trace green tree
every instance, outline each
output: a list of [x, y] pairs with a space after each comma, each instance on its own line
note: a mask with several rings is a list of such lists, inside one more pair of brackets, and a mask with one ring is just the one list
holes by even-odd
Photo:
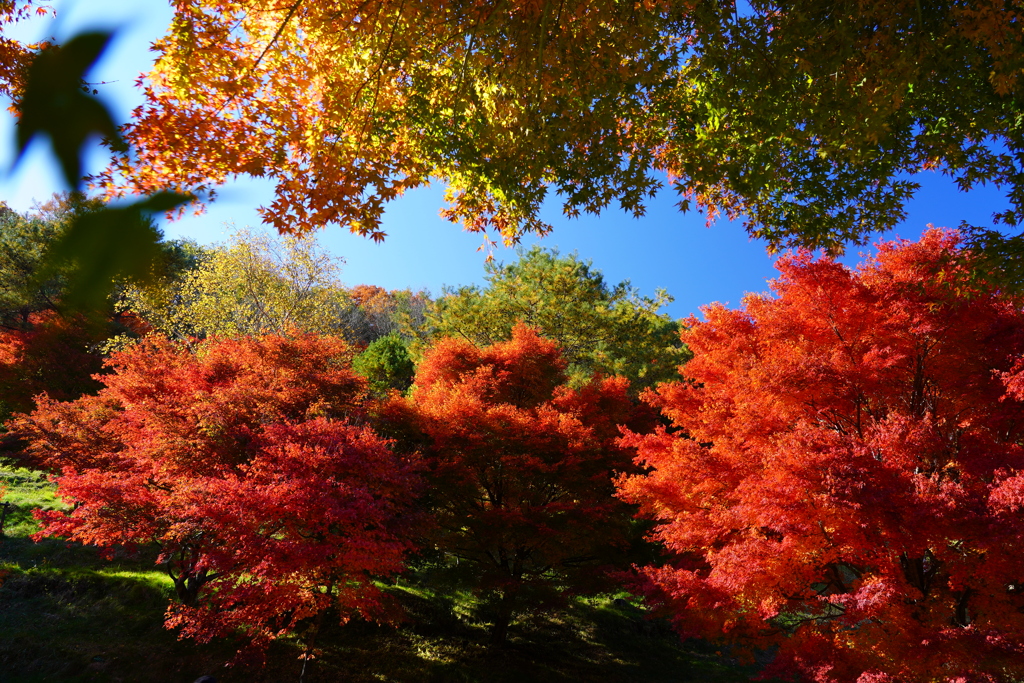
[[42, 278], [46, 250], [67, 230], [69, 210], [67, 204], [55, 195], [54, 200], [27, 213], [20, 213], [12, 209], [5, 203], [0, 204], [0, 325], [9, 329], [27, 329], [31, 314], [43, 311], [57, 311], [66, 284], [58, 274]]
[[596, 373], [626, 376], [635, 390], [675, 378], [677, 367], [688, 359], [689, 353], [679, 340], [679, 324], [657, 310], [673, 299], [660, 289], [654, 298], [643, 297], [626, 281], [609, 287], [601, 273], [575, 255], [562, 256], [557, 252], [534, 247], [527, 251], [521, 251], [519, 260], [510, 264], [487, 264], [487, 287], [470, 286], [448, 291], [437, 300], [429, 316], [436, 336], [462, 338], [481, 348], [509, 339], [518, 320], [537, 329], [545, 336], [558, 342], [563, 357], [569, 364], [568, 373], [575, 383]]
[[877, 0], [753, 0], [743, 5], [729, 1], [704, 2], [682, 26], [689, 38], [688, 52], [663, 89], [656, 91], [645, 127], [658, 151], [656, 165], [666, 170], [685, 197], [710, 211], [745, 219], [748, 230], [774, 248], [796, 246], [841, 252], [847, 242], [863, 243], [872, 232], [889, 229], [905, 217], [905, 206], [919, 186], [912, 176], [927, 169], [948, 175], [964, 190], [990, 182], [1007, 189], [1011, 210], [994, 215], [995, 222], [1014, 227], [1024, 219], [1024, 122], [1019, 113], [1024, 90], [1024, 4], [1019, 1]]
[[372, 392], [380, 396], [386, 395], [391, 390], [404, 392], [412, 385], [415, 368], [406, 344], [398, 334], [392, 333], [378, 338], [369, 344], [366, 350], [353, 359], [353, 371], [366, 378]]
[[[126, 281], [118, 294], [115, 303], [115, 308], [121, 315], [134, 316], [140, 319], [142, 332], [155, 329], [168, 336], [176, 336], [173, 322], [181, 317], [180, 309], [185, 305], [183, 286], [205, 262], [212, 257], [213, 251], [189, 239], [166, 242], [162, 258], [157, 264], [158, 272], [146, 282]], [[182, 323], [177, 331], [183, 331], [184, 327]]]

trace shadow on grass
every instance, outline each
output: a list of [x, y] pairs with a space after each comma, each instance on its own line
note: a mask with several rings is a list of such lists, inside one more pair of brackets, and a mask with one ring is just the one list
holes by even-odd
[[566, 683], [570, 682], [619, 683], [720, 683], [746, 681], [757, 671], [725, 664], [721, 657], [707, 656], [684, 644], [662, 623], [648, 621], [636, 608], [619, 606], [623, 601], [608, 596], [574, 601], [567, 609], [523, 617], [512, 627], [509, 643], [498, 652], [488, 647], [487, 625], [466, 618], [452, 598], [431, 596], [415, 589], [390, 589], [408, 613], [410, 622], [397, 629], [356, 622], [324, 633], [326, 645], [313, 681], [380, 681], [442, 683], [453, 682], [478, 683]]
[[[103, 560], [95, 549], [50, 538], [35, 544], [27, 537], [38, 528], [30, 513], [32, 507], [59, 507], [51, 484], [37, 473], [0, 471], [0, 482], [9, 485], [6, 499], [14, 504], [0, 549], [0, 683], [103, 681], [123, 683], [191, 683], [201, 675], [214, 675], [219, 683], [297, 681], [301, 669], [300, 648], [294, 640], [281, 640], [271, 647], [263, 666], [224, 668], [240, 644], [226, 641], [203, 644], [180, 640], [163, 626], [164, 614], [172, 596], [170, 580], [155, 565], [155, 550], [119, 555], [112, 561]], [[360, 682], [427, 683], [728, 683], [748, 680], [755, 670], [737, 667], [702, 648], [684, 645], [663, 623], [648, 621], [638, 608], [610, 596], [575, 600], [562, 610], [523, 616], [512, 626], [508, 645], [497, 652], [488, 646], [488, 626], [474, 616], [478, 608], [472, 596], [447, 588], [430, 589], [431, 578], [409, 576], [402, 585], [384, 587], [404, 610], [407, 622], [396, 627], [354, 621], [342, 626], [336, 615], [328, 615], [319, 640], [320, 651], [305, 676], [308, 683]]]

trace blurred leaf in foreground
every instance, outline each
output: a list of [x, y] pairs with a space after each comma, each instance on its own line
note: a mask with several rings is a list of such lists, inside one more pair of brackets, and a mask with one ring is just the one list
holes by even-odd
[[60, 162], [65, 179], [69, 187], [77, 189], [82, 179], [82, 156], [86, 142], [92, 135], [100, 135], [109, 141], [115, 149], [123, 147], [117, 127], [109, 110], [84, 81], [85, 74], [93, 67], [108, 45], [112, 34], [107, 32], [91, 32], [77, 35], [64, 45], [47, 47], [35, 57], [29, 69], [27, 83], [19, 105], [20, 116], [17, 132], [18, 155], [14, 165], [18, 164], [32, 141], [39, 133], [49, 136], [55, 154]]
[[68, 289], [64, 304], [70, 309], [86, 311], [102, 309], [114, 280], [118, 278], [129, 278], [141, 283], [148, 283], [153, 276], [152, 266], [159, 257], [161, 234], [152, 218], [153, 214], [169, 211], [188, 201], [188, 196], [167, 192], [163, 192], [124, 206], [106, 207], [78, 215], [65, 234], [47, 252], [42, 275], [43, 279], [68, 267]]

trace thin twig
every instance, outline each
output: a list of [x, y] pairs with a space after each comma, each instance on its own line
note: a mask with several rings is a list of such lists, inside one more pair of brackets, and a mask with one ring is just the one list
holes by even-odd
[[[257, 59], [243, 74], [238, 80], [240, 82], [252, 75], [277, 41], [283, 33], [288, 24], [304, 0], [296, 0], [279, 26], [273, 36]], [[227, 98], [216, 111], [213, 116], [219, 115], [235, 98], [238, 92], [238, 90]]]

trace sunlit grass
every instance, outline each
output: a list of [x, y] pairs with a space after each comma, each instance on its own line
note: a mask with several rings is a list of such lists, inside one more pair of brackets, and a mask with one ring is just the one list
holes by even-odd
[[66, 508], [65, 504], [55, 494], [56, 487], [45, 475], [22, 468], [0, 468], [0, 503], [8, 503], [8, 512], [5, 516], [4, 535], [10, 537], [25, 537], [38, 530], [38, 524], [32, 516], [32, 510], [37, 509], [49, 510]]

